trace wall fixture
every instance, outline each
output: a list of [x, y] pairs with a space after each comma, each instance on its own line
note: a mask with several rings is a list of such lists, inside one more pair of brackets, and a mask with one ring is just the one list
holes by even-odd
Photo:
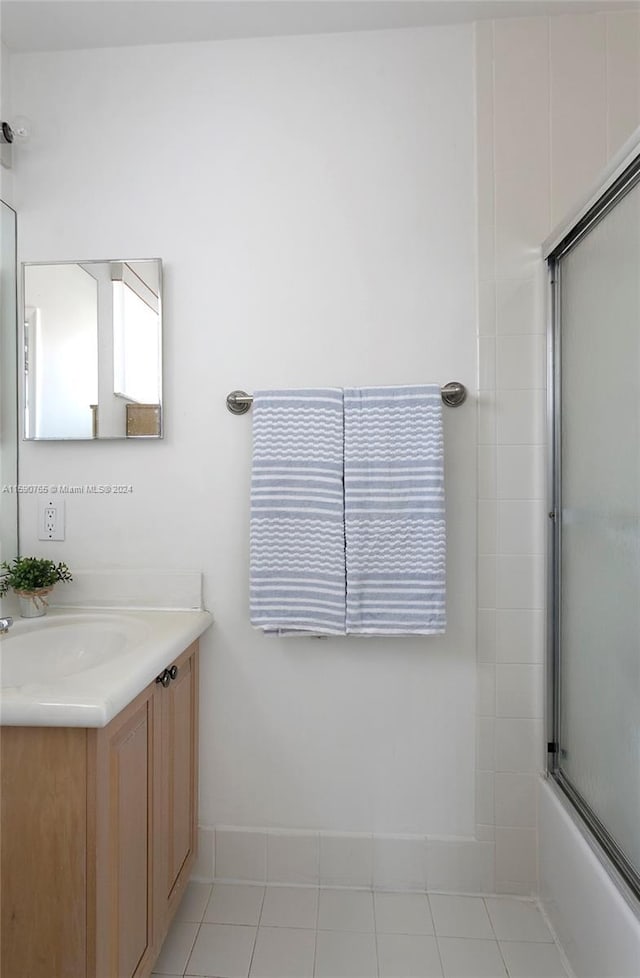
[[17, 116], [12, 125], [7, 121], [0, 121], [0, 163], [7, 168], [11, 168], [12, 164], [12, 146], [16, 141], [24, 143], [28, 140], [30, 133], [30, 123], [25, 117]]
[[[446, 406], [456, 407], [460, 405], [466, 400], [467, 394], [467, 389], [461, 382], [450, 382], [441, 387], [441, 394], [443, 402]], [[237, 415], [244, 414], [249, 410], [253, 401], [253, 396], [248, 394], [242, 390], [234, 390], [226, 397], [226, 403], [228, 410], [232, 413]]]

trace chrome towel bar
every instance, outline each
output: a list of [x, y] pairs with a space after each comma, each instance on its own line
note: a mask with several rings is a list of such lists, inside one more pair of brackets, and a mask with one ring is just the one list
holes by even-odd
[[[462, 404], [465, 400], [467, 396], [467, 389], [461, 382], [450, 382], [441, 387], [441, 394], [443, 402], [446, 406], [456, 407]], [[229, 411], [234, 414], [239, 415], [245, 414], [250, 408], [254, 397], [241, 390], [234, 390], [226, 397], [226, 404]]]

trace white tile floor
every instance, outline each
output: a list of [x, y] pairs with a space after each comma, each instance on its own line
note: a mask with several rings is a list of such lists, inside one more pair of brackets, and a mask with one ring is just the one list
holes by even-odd
[[154, 975], [164, 978], [317, 978], [567, 978], [559, 950], [535, 902], [507, 897], [488, 898], [416, 893], [396, 893], [302, 887], [191, 883], [155, 967]]

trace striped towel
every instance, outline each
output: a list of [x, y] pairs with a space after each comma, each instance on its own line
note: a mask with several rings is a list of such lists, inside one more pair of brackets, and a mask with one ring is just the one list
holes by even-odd
[[345, 519], [347, 588], [346, 633], [367, 634], [442, 634], [446, 624], [445, 591], [445, 529], [441, 392], [438, 386], [420, 386], [344, 389], [345, 434]]
[[290, 633], [345, 634], [345, 576], [343, 474], [343, 390], [329, 389], [257, 391], [253, 403], [253, 458], [251, 496], [251, 579], [250, 602], [252, 624], [267, 632]]

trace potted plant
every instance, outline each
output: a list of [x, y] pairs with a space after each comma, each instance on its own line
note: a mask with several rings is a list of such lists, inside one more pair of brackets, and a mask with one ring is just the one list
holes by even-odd
[[47, 558], [27, 557], [17, 557], [11, 563], [1, 562], [0, 569], [4, 574], [0, 579], [0, 596], [5, 595], [9, 589], [13, 590], [19, 598], [20, 612], [21, 617], [32, 618], [44, 615], [48, 606], [46, 596], [51, 593], [55, 584], [60, 581], [64, 582], [73, 580], [67, 564], [61, 562], [57, 564]]

